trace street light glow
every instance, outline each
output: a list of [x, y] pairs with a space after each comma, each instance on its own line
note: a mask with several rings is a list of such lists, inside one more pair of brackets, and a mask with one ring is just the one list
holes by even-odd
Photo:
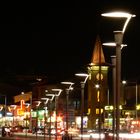
[[[110, 42], [106, 43], [103, 43], [104, 46], [116, 46], [116, 43], [114, 42]], [[127, 46], [127, 44], [121, 44], [122, 48], [123, 47]]]
[[136, 15], [133, 15], [129, 13], [123, 12], [111, 12], [109, 13], [105, 13], [100, 15], [103, 16], [107, 17], [120, 18], [126, 18], [126, 20], [123, 27], [122, 32], [124, 33], [129, 22], [132, 17], [136, 17]]
[[46, 94], [46, 96], [48, 96], [53, 97], [49, 99], [52, 101], [54, 99], [55, 95], [53, 94]]
[[61, 82], [61, 84], [73, 85], [75, 83], [69, 82]]
[[46, 97], [42, 98], [41, 99], [41, 100], [45, 100], [45, 103], [43, 104], [47, 104], [49, 100], [49, 98], [44, 98]]
[[61, 84], [68, 85], [70, 85], [68, 89], [68, 90], [72, 90], [72, 85], [74, 85], [74, 83], [72, 82], [67, 82], [63, 81], [65, 82], [61, 82]]
[[60, 96], [60, 95], [62, 91], [62, 89], [53, 89], [51, 90], [59, 93], [54, 96]]
[[52, 89], [52, 91], [62, 91], [62, 89]]
[[39, 103], [35, 106], [39, 106], [41, 102], [42, 101], [36, 101], [34, 102]]
[[100, 87], [99, 84], [96, 84], [95, 87], [96, 88], [98, 89]]
[[42, 100], [47, 100], [49, 98], [44, 98], [46, 97], [42, 98], [40, 99]]
[[[108, 43], [103, 43], [103, 46], [116, 47], [116, 43], [114, 42], [106, 42]], [[127, 46], [127, 44], [121, 44], [121, 50], [122, 48]]]
[[88, 79], [89, 75], [85, 73], [78, 73], [74, 75], [81, 77], [85, 77], [84, 83], [86, 83], [87, 79]]
[[84, 73], [79, 73], [74, 75], [77, 75], [75, 76], [87, 77], [89, 75]]
[[127, 83], [126, 80], [123, 80], [122, 83], [124, 85]]
[[101, 14], [102, 16], [109, 17], [121, 18], [125, 18], [134, 17], [137, 15], [133, 15], [125, 12], [109, 12], [111, 13], [107, 13]]

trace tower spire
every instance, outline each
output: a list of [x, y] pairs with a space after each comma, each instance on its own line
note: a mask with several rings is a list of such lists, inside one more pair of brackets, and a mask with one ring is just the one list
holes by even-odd
[[[92, 63], [96, 65], [98, 64], [101, 63], [101, 64], [105, 64], [105, 57], [104, 57], [104, 53], [103, 53], [102, 44], [100, 38], [98, 35], [96, 39], [96, 42], [95, 42], [95, 47], [94, 47], [93, 54], [92, 54], [92, 60], [91, 60], [91, 63]], [[98, 56], [101, 55], [101, 56]], [[101, 53], [101, 54], [100, 53]], [[100, 61], [100, 62], [99, 62]]]

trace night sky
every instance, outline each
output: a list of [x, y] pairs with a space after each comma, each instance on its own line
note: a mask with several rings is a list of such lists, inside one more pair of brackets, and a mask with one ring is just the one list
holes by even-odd
[[[140, 19], [139, 10], [140, 6], [134, 1], [114, 1], [98, 0], [98, 2], [94, 1], [93, 2], [67, 3], [55, 3], [55, 7], [53, 4], [45, 7], [42, 2], [42, 8], [37, 6], [31, 10], [27, 11], [23, 14], [9, 14], [3, 15], [0, 19], [0, 81], [10, 83], [14, 82], [14, 76], [19, 75], [44, 75], [48, 77], [48, 81], [52, 81], [55, 83], [62, 80], [71, 78], [75, 73], [79, 72], [86, 71], [86, 66], [90, 63], [95, 42], [97, 35], [99, 35], [102, 43], [110, 41], [114, 41], [113, 31], [120, 28], [122, 21], [113, 20], [102, 17], [101, 16], [102, 13], [118, 10], [122, 10], [136, 15], [136, 17], [132, 18], [126, 30], [124, 37], [124, 43], [128, 45], [127, 47], [122, 50], [122, 79], [135, 79], [140, 77], [140, 72], [139, 63], [140, 65], [139, 45]], [[103, 47], [104, 53], [105, 53], [106, 61], [110, 63], [110, 56], [114, 54], [114, 49], [105, 47]], [[36, 15], [34, 10], [36, 10]]]

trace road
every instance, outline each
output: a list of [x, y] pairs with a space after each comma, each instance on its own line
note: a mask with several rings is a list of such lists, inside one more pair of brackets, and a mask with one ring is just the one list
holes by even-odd
[[[48, 135], [45, 135], [45, 138], [44, 135], [26, 135], [24, 134], [20, 135], [22, 134], [19, 135], [15, 134], [17, 135], [13, 134], [15, 135], [11, 136], [0, 137], [0, 140], [57, 140], [55, 139], [60, 140], [62, 140], [62, 136], [57, 136], [56, 138], [53, 134], [50, 138]], [[69, 140], [79, 140], [81, 139], [77, 137], [73, 137]]]
[[[47, 135], [44, 139], [44, 136], [42, 137], [43, 136], [39, 137], [41, 136], [37, 137], [33, 137], [27, 136], [28, 137], [24, 136], [13, 136], [11, 137], [7, 136], [5, 137], [0, 137], [0, 140], [49, 140], [49, 138]], [[63, 139], [59, 136], [58, 138], [57, 136], [57, 140], [61, 140]], [[55, 140], [55, 137], [51, 137], [51, 140]]]
[[[26, 136], [25, 134], [23, 135], [14, 135], [10, 137], [8, 136], [4, 137], [0, 137], [0, 140], [56, 140], [56, 137], [55, 136], [51, 136], [51, 137], [50, 139], [48, 135], [47, 134], [44, 138], [44, 135], [36, 135], [38, 136], [34, 135], [30, 135]], [[135, 135], [130, 136], [129, 134], [129, 137], [125, 137], [121, 136], [120, 139], [121, 140], [140, 140], [140, 136], [139, 135], [133, 136]], [[83, 140], [98, 140], [100, 139], [95, 137], [95, 136], [91, 137], [83, 137]], [[102, 138], [99, 140], [113, 140], [113, 138], [111, 137], [105, 137], [107, 138]], [[81, 140], [80, 137], [71, 137], [73, 138], [69, 140]], [[57, 140], [62, 140], [62, 137], [61, 136], [57, 136]]]

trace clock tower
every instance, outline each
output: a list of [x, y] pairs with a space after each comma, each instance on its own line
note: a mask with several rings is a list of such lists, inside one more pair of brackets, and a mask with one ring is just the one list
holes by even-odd
[[103, 51], [101, 42], [99, 37], [97, 37], [96, 40], [94, 48], [91, 62], [88, 67], [88, 71], [89, 77], [87, 83], [88, 81], [88, 127], [92, 129], [100, 127], [99, 126], [99, 120], [100, 120], [101, 127], [103, 123], [104, 110], [104, 106], [107, 105], [108, 93], [108, 66], [106, 62], [105, 63], [105, 59]]

